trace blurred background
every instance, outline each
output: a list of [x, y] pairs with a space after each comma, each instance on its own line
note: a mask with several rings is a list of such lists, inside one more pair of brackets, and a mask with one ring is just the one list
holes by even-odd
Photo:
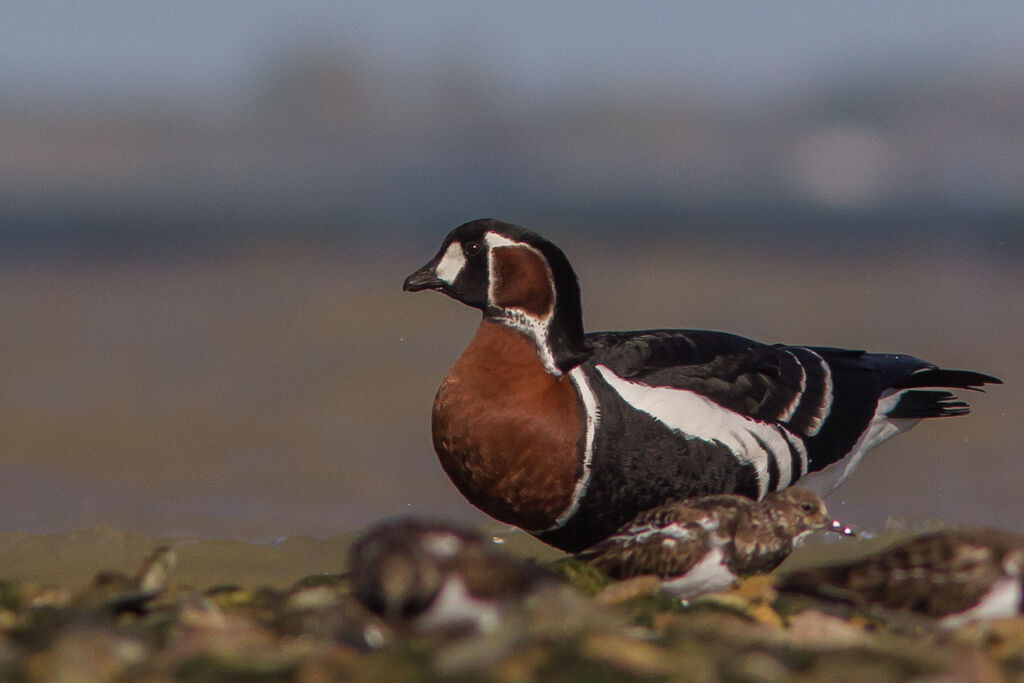
[[429, 444], [429, 412], [435, 388], [473, 334], [479, 314], [436, 294], [402, 295], [402, 278], [431, 257], [448, 229], [473, 218], [495, 216], [532, 227], [562, 246], [580, 275], [588, 330], [663, 326], [723, 329], [763, 340], [897, 351], [1001, 376], [1008, 384], [969, 398], [976, 412], [967, 418], [933, 421], [874, 450], [828, 505], [847, 522], [878, 528], [888, 519], [993, 525], [1024, 531], [1024, 397], [1024, 40], [1024, 4], [1016, 2], [647, 2], [327, 2], [165, 1], [0, 3], [0, 532], [59, 532], [101, 525], [138, 533], [266, 540], [302, 534], [330, 536], [400, 512], [444, 516], [475, 524], [488, 522], [446, 481]]

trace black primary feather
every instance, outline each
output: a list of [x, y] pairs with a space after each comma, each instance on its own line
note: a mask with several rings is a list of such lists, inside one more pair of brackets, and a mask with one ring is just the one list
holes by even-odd
[[891, 418], [899, 418], [918, 419], [936, 417], [961, 416], [969, 413], [970, 409], [967, 403], [960, 401], [950, 392], [940, 391], [912, 390], [905, 393], [901, 396], [897, 404], [887, 415]]
[[982, 391], [981, 387], [986, 384], [1002, 384], [1001, 380], [992, 376], [972, 371], [944, 369], [932, 366], [915, 372], [906, 377], [894, 386], [898, 388], [939, 387], [959, 388]]

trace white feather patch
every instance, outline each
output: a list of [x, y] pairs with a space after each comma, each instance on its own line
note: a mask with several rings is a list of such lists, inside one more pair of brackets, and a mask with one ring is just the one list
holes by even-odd
[[684, 599], [695, 597], [704, 593], [721, 591], [730, 587], [738, 577], [725, 565], [723, 548], [719, 545], [715, 547], [704, 556], [701, 560], [683, 575], [675, 579], [662, 582], [660, 591], [664, 594]]
[[948, 615], [941, 619], [940, 624], [946, 628], [957, 628], [970, 621], [984, 619], [1015, 616], [1019, 614], [1022, 596], [1022, 586], [1020, 577], [1014, 576], [998, 579], [977, 605], [962, 612]]
[[460, 242], [452, 242], [447, 249], [435, 269], [436, 277], [450, 285], [454, 283], [466, 263], [466, 259]]
[[877, 404], [876, 410], [869, 424], [851, 450], [842, 459], [808, 475], [801, 481], [801, 485], [824, 497], [837, 488], [852, 472], [866, 452], [893, 436], [909, 429], [918, 423], [919, 419], [891, 418], [887, 414], [897, 405], [904, 390], [886, 390]]
[[415, 620], [414, 625], [418, 630], [427, 631], [449, 628], [456, 626], [472, 626], [482, 633], [494, 630], [500, 622], [500, 612], [498, 606], [491, 602], [478, 599], [471, 594], [463, 580], [457, 576], [452, 576], [445, 583], [429, 608]]
[[790, 443], [775, 425], [758, 421], [724, 407], [704, 396], [691, 390], [660, 386], [652, 386], [619, 377], [606, 366], [598, 365], [597, 369], [606, 382], [630, 405], [656, 419], [686, 438], [721, 444], [727, 448], [740, 463], [752, 465], [757, 475], [759, 499], [767, 493], [769, 458], [774, 458], [781, 474], [785, 469], [791, 479]]
[[498, 247], [517, 247], [515, 246], [529, 247], [524, 243], [518, 242], [498, 233], [489, 231], [485, 235], [485, 241], [489, 249], [492, 249]]

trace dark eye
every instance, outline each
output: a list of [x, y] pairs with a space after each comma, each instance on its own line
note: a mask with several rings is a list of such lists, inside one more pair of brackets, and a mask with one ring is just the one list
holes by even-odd
[[464, 253], [468, 256], [474, 256], [478, 254], [481, 250], [481, 244], [476, 241], [471, 241], [473, 242], [468, 242], [463, 245], [463, 249]]
[[806, 512], [810, 512], [813, 510], [814, 506], [809, 502], [805, 502], [801, 504], [801, 509]]

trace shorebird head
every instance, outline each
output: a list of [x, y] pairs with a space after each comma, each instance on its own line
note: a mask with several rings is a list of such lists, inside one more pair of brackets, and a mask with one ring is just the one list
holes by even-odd
[[384, 523], [371, 530], [355, 543], [350, 553], [353, 593], [358, 600], [371, 610], [391, 621], [413, 618], [428, 609], [439, 593], [443, 580], [442, 569], [435, 556], [422, 546], [421, 541], [425, 530], [422, 525], [402, 521]]
[[403, 287], [404, 291], [436, 290], [483, 312], [484, 318], [516, 329], [534, 340], [546, 368], [553, 374], [562, 374], [585, 359], [579, 285], [569, 261], [557, 246], [528, 229], [494, 219], [481, 219], [462, 224], [447, 235], [435, 257], [407, 278]]
[[848, 536], [856, 535], [852, 528], [832, 518], [820, 496], [808, 490], [799, 488], [788, 488], [781, 491], [772, 493], [765, 497], [765, 501], [771, 508], [774, 516], [782, 526], [792, 533], [795, 543], [800, 541], [812, 531], [825, 530]]

